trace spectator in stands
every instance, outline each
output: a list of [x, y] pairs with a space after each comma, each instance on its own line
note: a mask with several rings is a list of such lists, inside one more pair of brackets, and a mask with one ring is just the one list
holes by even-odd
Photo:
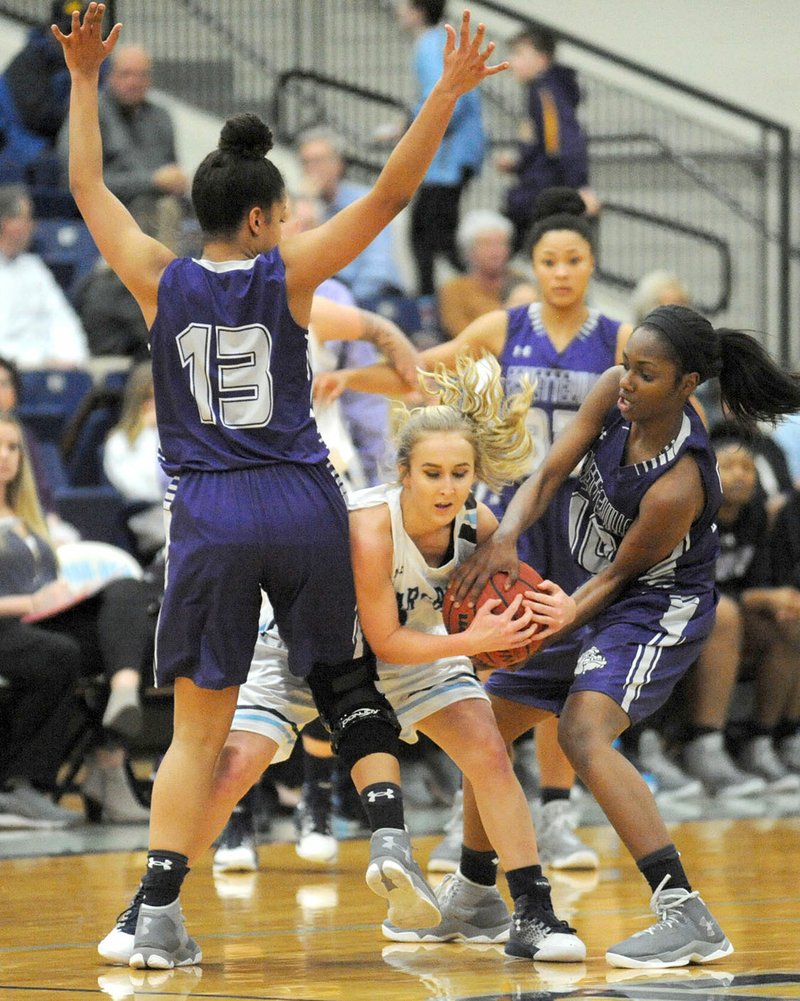
[[[437, 256], [444, 256], [456, 271], [464, 270], [456, 239], [461, 197], [468, 182], [481, 171], [486, 145], [479, 94], [473, 91], [460, 97], [444, 138], [413, 201], [411, 216], [411, 244], [417, 272], [417, 291], [419, 296], [433, 296], [436, 290], [434, 268]], [[402, 0], [398, 8], [400, 21], [414, 34], [413, 67], [417, 88], [417, 102], [412, 112], [415, 116], [440, 76], [445, 35], [443, 24], [445, 0]]]
[[149, 333], [145, 322], [137, 303], [103, 258], [99, 257], [93, 268], [77, 291], [75, 304], [86, 334], [90, 353], [93, 357], [104, 356], [122, 356], [131, 358], [135, 361], [143, 361], [149, 357], [148, 341]]
[[142, 717], [139, 697], [140, 673], [152, 644], [154, 622], [150, 611], [154, 596], [148, 583], [132, 578], [116, 580], [90, 591], [76, 593], [58, 573], [56, 557], [40, 507], [28, 459], [22, 445], [22, 430], [17, 420], [7, 414], [0, 417], [0, 662], [12, 666], [22, 678], [63, 657], [68, 669], [91, 679], [101, 667], [111, 691], [102, 719], [106, 739], [95, 754], [82, 787], [91, 818], [112, 822], [145, 822], [149, 817], [129, 786], [125, 765], [124, 741], [139, 732]]
[[438, 292], [440, 326], [450, 339], [457, 336], [474, 320], [494, 310], [507, 308], [509, 296], [513, 293], [515, 306], [537, 299], [534, 279], [509, 266], [510, 251], [513, 226], [509, 220], [495, 211], [478, 209], [468, 212], [459, 223], [457, 239], [463, 259], [467, 262], [468, 272], [444, 282]]
[[691, 300], [687, 287], [676, 275], [666, 270], [654, 270], [642, 276], [631, 295], [632, 321], [638, 325], [654, 309], [661, 305], [691, 305]]
[[103, 469], [109, 481], [128, 502], [142, 506], [128, 518], [128, 525], [135, 538], [137, 554], [143, 563], [149, 562], [166, 541], [163, 502], [167, 481], [159, 463], [159, 441], [157, 433], [152, 369], [149, 362], [142, 362], [132, 369], [126, 382], [119, 421], [109, 434], [103, 450]]
[[[313, 128], [302, 134], [298, 143], [298, 154], [304, 177], [312, 194], [320, 199], [324, 207], [324, 219], [329, 219], [342, 209], [367, 193], [369, 187], [345, 179], [346, 168], [341, 137], [327, 128]], [[395, 259], [392, 229], [387, 227], [348, 265], [335, 276], [351, 290], [357, 304], [362, 305], [379, 295], [405, 295], [404, 284]]]
[[28, 252], [34, 229], [31, 198], [23, 185], [0, 185], [0, 352], [15, 362], [20, 369], [75, 368], [84, 366], [88, 358], [86, 338], [78, 318], [50, 271], [38, 256]]
[[[117, 46], [111, 57], [106, 85], [99, 93], [99, 115], [103, 149], [103, 171], [108, 187], [129, 209], [136, 210], [138, 220], [149, 217], [148, 230], [173, 249], [179, 246], [183, 220], [188, 210], [187, 193], [190, 179], [178, 162], [173, 121], [167, 110], [150, 99], [152, 61], [148, 52], [139, 45]], [[65, 175], [68, 163], [68, 124], [61, 131], [58, 144]]]
[[495, 162], [498, 169], [514, 174], [516, 179], [506, 194], [505, 213], [515, 226], [514, 251], [522, 249], [525, 238], [534, 220], [534, 208], [538, 194], [548, 187], [570, 187], [580, 192], [590, 218], [600, 212], [600, 202], [589, 184], [587, 141], [576, 114], [580, 93], [574, 69], [556, 62], [556, 39], [553, 33], [540, 25], [530, 25], [509, 40], [511, 72], [526, 89], [527, 116], [520, 125], [517, 155], [499, 155]]
[[55, 0], [51, 6], [49, 19], [31, 30], [22, 49], [15, 55], [3, 72], [0, 83], [3, 93], [0, 99], [0, 178], [7, 181], [32, 182], [42, 170], [57, 183], [58, 173], [54, 150], [56, 139], [66, 117], [70, 85], [69, 77], [60, 48], [50, 30], [50, 23], [57, 23], [63, 31], [69, 30], [73, 10], [82, 12], [86, 4], [80, 0]]
[[[785, 505], [779, 513], [771, 531], [770, 548], [772, 582], [775, 587], [800, 590], [800, 491], [796, 487], [789, 496]], [[792, 772], [800, 774], [800, 675], [796, 662], [793, 681], [781, 717], [773, 731], [773, 736], [781, 762]]]
[[[748, 795], [764, 791], [795, 791], [800, 788], [800, 776], [789, 771], [777, 756], [772, 736], [791, 700], [800, 678], [800, 591], [794, 585], [774, 586], [771, 567], [767, 509], [757, 494], [757, 473], [753, 452], [744, 439], [729, 427], [711, 432], [724, 491], [717, 519], [721, 549], [716, 574], [720, 595], [715, 626], [689, 676], [691, 712], [689, 738], [682, 751], [685, 771], [702, 781], [710, 793], [720, 796]], [[740, 749], [738, 768], [729, 756], [724, 743], [729, 707], [735, 684], [747, 668], [755, 674], [756, 690], [755, 718], [746, 725], [747, 736]]]

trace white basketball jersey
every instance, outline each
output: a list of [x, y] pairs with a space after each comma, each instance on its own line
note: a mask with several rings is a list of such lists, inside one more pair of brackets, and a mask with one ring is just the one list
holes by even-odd
[[351, 510], [386, 504], [390, 513], [393, 543], [392, 579], [396, 595], [400, 624], [422, 632], [446, 634], [441, 611], [445, 592], [455, 568], [474, 551], [477, 541], [477, 506], [471, 496], [454, 521], [450, 556], [442, 566], [432, 567], [428, 565], [415, 544], [405, 531], [400, 502], [402, 486], [385, 484], [352, 493], [348, 502]]

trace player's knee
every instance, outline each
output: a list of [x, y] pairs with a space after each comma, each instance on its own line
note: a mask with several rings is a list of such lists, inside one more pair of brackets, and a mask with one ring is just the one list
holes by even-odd
[[564, 714], [559, 721], [558, 736], [559, 743], [572, 766], [579, 775], [585, 774], [591, 760], [591, 749], [596, 743], [597, 735], [592, 726], [578, 715]]
[[254, 754], [249, 746], [236, 743], [226, 743], [220, 753], [215, 771], [214, 781], [220, 792], [238, 798], [254, 785], [267, 766], [259, 755]]
[[398, 728], [394, 715], [389, 716], [380, 707], [365, 707], [357, 716], [344, 719], [338, 732], [334, 732], [334, 743], [341, 763], [349, 774], [358, 761], [372, 754], [382, 753], [397, 757], [399, 747]]
[[333, 747], [349, 771], [356, 762], [371, 753], [397, 754], [397, 738], [400, 728], [395, 715], [387, 699], [377, 688], [374, 656], [370, 655], [338, 665], [316, 665], [308, 679], [321, 719], [331, 734]]

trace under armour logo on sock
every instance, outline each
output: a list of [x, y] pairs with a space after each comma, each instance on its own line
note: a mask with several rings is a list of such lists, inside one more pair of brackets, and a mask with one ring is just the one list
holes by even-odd
[[375, 791], [371, 790], [367, 793], [368, 802], [373, 803], [380, 797], [384, 797], [388, 800], [395, 800], [395, 795], [394, 790], [390, 789], [383, 790], [379, 790]]
[[147, 860], [147, 867], [150, 868], [160, 867], [165, 871], [170, 871], [173, 867], [173, 862], [169, 859], [160, 859], [152, 857]]

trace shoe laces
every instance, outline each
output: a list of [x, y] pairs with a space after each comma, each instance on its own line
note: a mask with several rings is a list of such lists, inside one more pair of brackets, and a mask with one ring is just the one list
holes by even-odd
[[141, 883], [133, 898], [127, 908], [118, 915], [115, 924], [116, 929], [127, 934], [134, 934], [141, 904], [143, 903], [144, 897], [144, 890]]
[[[673, 927], [678, 923], [682, 913], [683, 906], [688, 900], [699, 897], [699, 891], [690, 891], [680, 887], [668, 890], [664, 888], [671, 878], [668, 873], [654, 891], [650, 901], [650, 906], [657, 918], [657, 925], [664, 927]], [[648, 932], [653, 933], [656, 926], [647, 929]]]

